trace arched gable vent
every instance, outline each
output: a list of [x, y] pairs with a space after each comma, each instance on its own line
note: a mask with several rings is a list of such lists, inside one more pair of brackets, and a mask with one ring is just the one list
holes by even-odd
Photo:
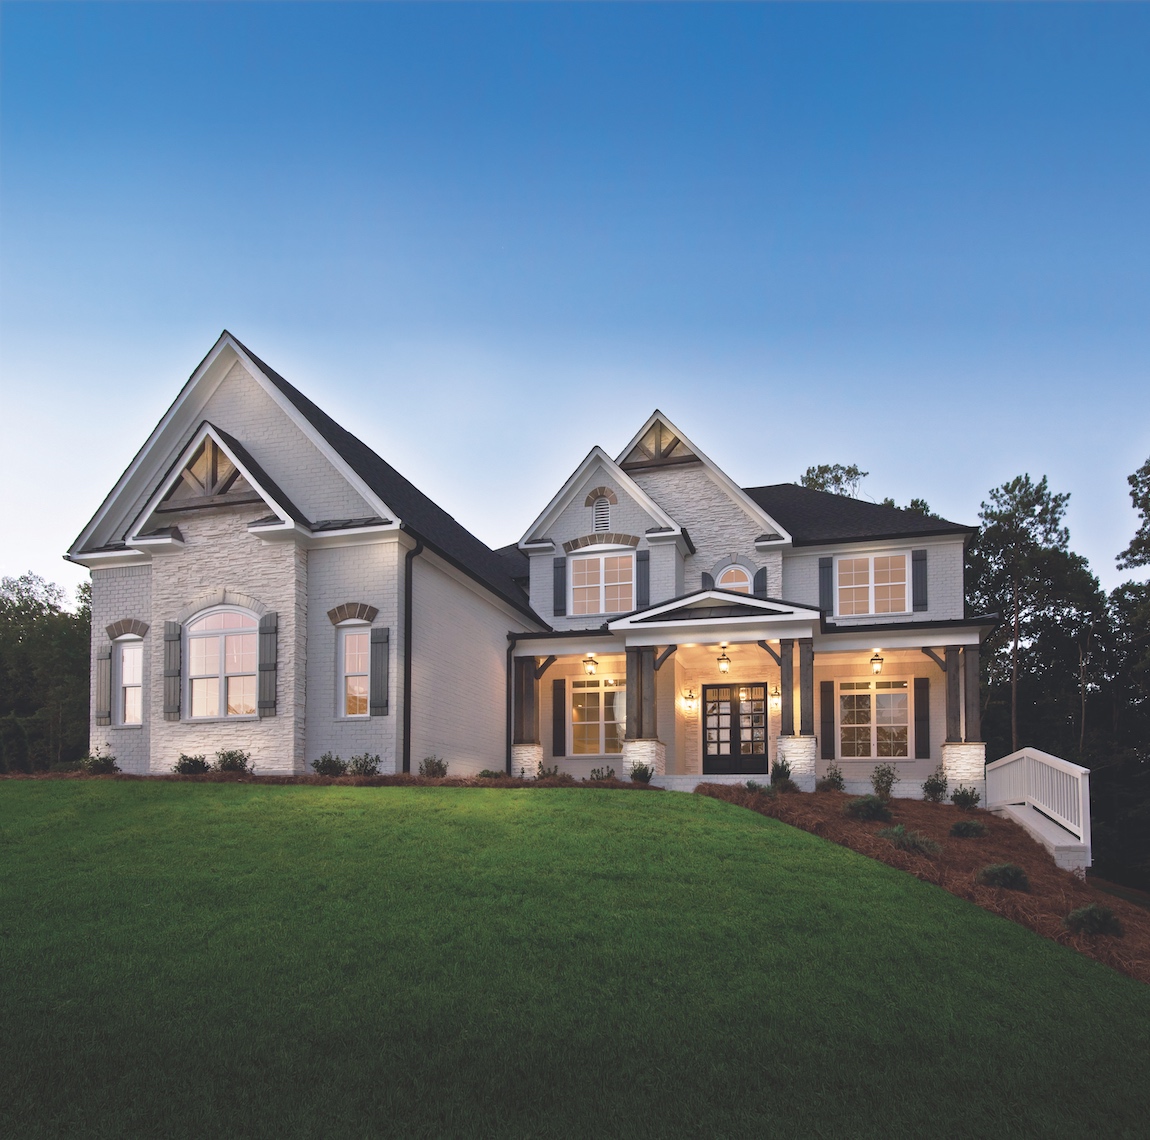
[[607, 532], [611, 529], [610, 509], [613, 504], [617, 504], [617, 496], [611, 488], [606, 486], [600, 486], [589, 492], [585, 501], [585, 505], [592, 508], [592, 531], [598, 533]]

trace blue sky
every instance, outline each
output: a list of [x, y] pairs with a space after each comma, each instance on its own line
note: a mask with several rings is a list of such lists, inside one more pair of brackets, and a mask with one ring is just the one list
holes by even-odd
[[1113, 566], [1137, 525], [1124, 480], [1150, 452], [1150, 5], [714, 5], [4, 4], [0, 12], [0, 376], [2, 380], [0, 574], [32, 570], [70, 585], [83, 575], [59, 559], [222, 328], [229, 329], [493, 546], [515, 540], [594, 443], [616, 453], [657, 405], [743, 486], [794, 480], [813, 462], [856, 462], [869, 471], [864, 496], [924, 497], [944, 516], [972, 523], [989, 488], [1025, 471], [1071, 493], [1071, 540], [1108, 587], [1129, 576]]

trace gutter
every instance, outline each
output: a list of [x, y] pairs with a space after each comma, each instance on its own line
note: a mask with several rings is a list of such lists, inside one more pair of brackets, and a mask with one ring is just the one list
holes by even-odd
[[[424, 540], [415, 534], [416, 545], [405, 553], [404, 590], [404, 635], [402, 773], [411, 773], [411, 686], [413, 647], [412, 626], [413, 604], [413, 576], [412, 572], [414, 559], [424, 550]], [[406, 526], [400, 529], [407, 530]]]

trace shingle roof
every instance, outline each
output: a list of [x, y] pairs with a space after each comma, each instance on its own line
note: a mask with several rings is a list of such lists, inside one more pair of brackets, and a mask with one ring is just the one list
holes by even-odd
[[962, 535], [974, 532], [977, 528], [898, 508], [858, 500], [847, 496], [810, 489], [795, 484], [788, 483], [744, 489], [748, 495], [792, 535], [795, 546], [816, 545], [829, 542], [858, 541], [939, 535]]
[[516, 580], [528, 580], [530, 573], [530, 561], [528, 556], [520, 550], [516, 542], [497, 549], [493, 552], [504, 561], [511, 577]]
[[531, 609], [522, 590], [512, 579], [506, 559], [485, 545], [360, 440], [341, 426], [236, 339], [241, 348], [326, 441], [398, 516], [402, 523], [432, 548], [475, 578], [517, 609], [544, 625]]

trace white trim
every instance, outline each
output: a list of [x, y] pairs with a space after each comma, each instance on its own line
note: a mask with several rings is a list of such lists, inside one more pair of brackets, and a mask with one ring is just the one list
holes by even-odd
[[[192, 723], [249, 721], [258, 720], [259, 682], [259, 614], [248, 608], [231, 602], [210, 605], [188, 616], [181, 624], [181, 683], [183, 687], [181, 707], [181, 720]], [[193, 716], [192, 711], [192, 684], [193, 680], [214, 678], [218, 681], [217, 698], [217, 709], [227, 709], [227, 680], [229, 676], [253, 677], [255, 689], [254, 696], [255, 710], [250, 714], [228, 714], [224, 711], [210, 716]], [[250, 635], [256, 638], [256, 667], [253, 673], [227, 673], [224, 659], [226, 651], [225, 637], [231, 635]], [[219, 637], [220, 669], [218, 673], [193, 677], [191, 672], [190, 641], [213, 636]], [[255, 627], [232, 630], [225, 629], [193, 633], [190, 629], [192, 622], [218, 612], [234, 612], [255, 620]]]
[[[785, 603], [758, 598], [751, 594], [714, 589], [700, 591], [629, 614], [609, 623], [609, 628], [614, 632], [647, 627], [653, 624], [649, 619], [659, 615], [697, 606], [700, 602], [713, 601], [718, 603], [739, 605], [747, 610], [746, 617], [718, 619], [707, 617], [698, 620], [732, 622], [747, 621], [761, 621], [765, 618], [804, 621], [818, 621], [819, 611], [817, 606], [809, 606], [799, 603]], [[691, 618], [676, 618], [671, 624], [690, 622]]]
[[[336, 667], [335, 716], [338, 721], [364, 721], [370, 719], [371, 665], [370, 621], [354, 618], [345, 620], [335, 625], [336, 643]], [[366, 672], [349, 674], [345, 671], [346, 657], [346, 637], [351, 632], [366, 634], [368, 638]], [[349, 675], [354, 677], [365, 676], [367, 683], [367, 708], [364, 713], [350, 714], [346, 712], [346, 680]]]
[[884, 629], [866, 631], [868, 627], [861, 625], [849, 627], [853, 636], [844, 636], [842, 632], [830, 631], [816, 642], [816, 648], [828, 653], [843, 652], [873, 651], [875, 647], [881, 647], [883, 651], [899, 649], [916, 650], [926, 647], [934, 648], [955, 645], [979, 645], [982, 639], [979, 628], [909, 629], [905, 631]]
[[[599, 695], [604, 694], [602, 683], [608, 680], [618, 682], [613, 691], [626, 694], [626, 678], [625, 673], [610, 672], [592, 678], [584, 674], [570, 677], [569, 682], [565, 687], [566, 697], [566, 707], [565, 711], [567, 755], [564, 759], [577, 761], [622, 759], [623, 754], [622, 745], [619, 753], [609, 753], [602, 751], [595, 753], [576, 753], [574, 749], [574, 726], [573, 709], [576, 682], [583, 685], [582, 691], [593, 691], [588, 688], [589, 683], [595, 681], [600, 682]], [[605, 742], [605, 722], [603, 716], [604, 702], [600, 700], [600, 715], [598, 723], [600, 747]], [[618, 715], [620, 710], [616, 709], [616, 719], [613, 723], [622, 725], [625, 740], [626, 724], [626, 708], [624, 704], [622, 721]]]
[[[605, 557], [629, 557], [631, 569], [631, 605], [635, 601], [637, 589], [637, 562], [634, 549], [629, 546], [613, 545], [597, 545], [570, 552], [567, 556], [567, 615], [572, 618], [610, 617], [614, 614], [631, 612], [631, 610], [609, 611], [604, 608], [606, 585], [603, 564]], [[598, 560], [599, 566], [599, 610], [576, 613], [574, 606], [574, 563], [579, 560], [588, 561], [592, 559]]]
[[[912, 583], [913, 561], [907, 551], [898, 549], [892, 551], [884, 548], [871, 551], [848, 552], [833, 556], [833, 608], [831, 616], [837, 621], [853, 622], [857, 619], [869, 619], [883, 621], [904, 619], [911, 620], [913, 615]], [[895, 611], [878, 611], [874, 608], [876, 584], [874, 562], [879, 557], [902, 557], [904, 561], [904, 600], [906, 608]], [[839, 608], [841, 600], [840, 565], [843, 560], [859, 561], [864, 559], [868, 560], [868, 611], [861, 613], [841, 614]], [[844, 587], [850, 590], [861, 587]]]
[[[873, 676], [834, 678], [834, 711], [836, 763], [876, 765], [882, 763], [912, 763], [916, 761], [915, 733], [914, 680], [912, 676]], [[876, 702], [873, 698], [877, 696], [878, 690], [874, 687], [877, 682], [895, 682], [905, 684], [907, 697], [907, 756], [883, 757], [877, 755], [877, 735]], [[872, 686], [868, 691], [871, 696], [871, 743], [876, 754], [866, 757], [843, 757], [842, 752], [841, 713], [841, 688], [843, 684], [857, 685], [866, 684]]]

